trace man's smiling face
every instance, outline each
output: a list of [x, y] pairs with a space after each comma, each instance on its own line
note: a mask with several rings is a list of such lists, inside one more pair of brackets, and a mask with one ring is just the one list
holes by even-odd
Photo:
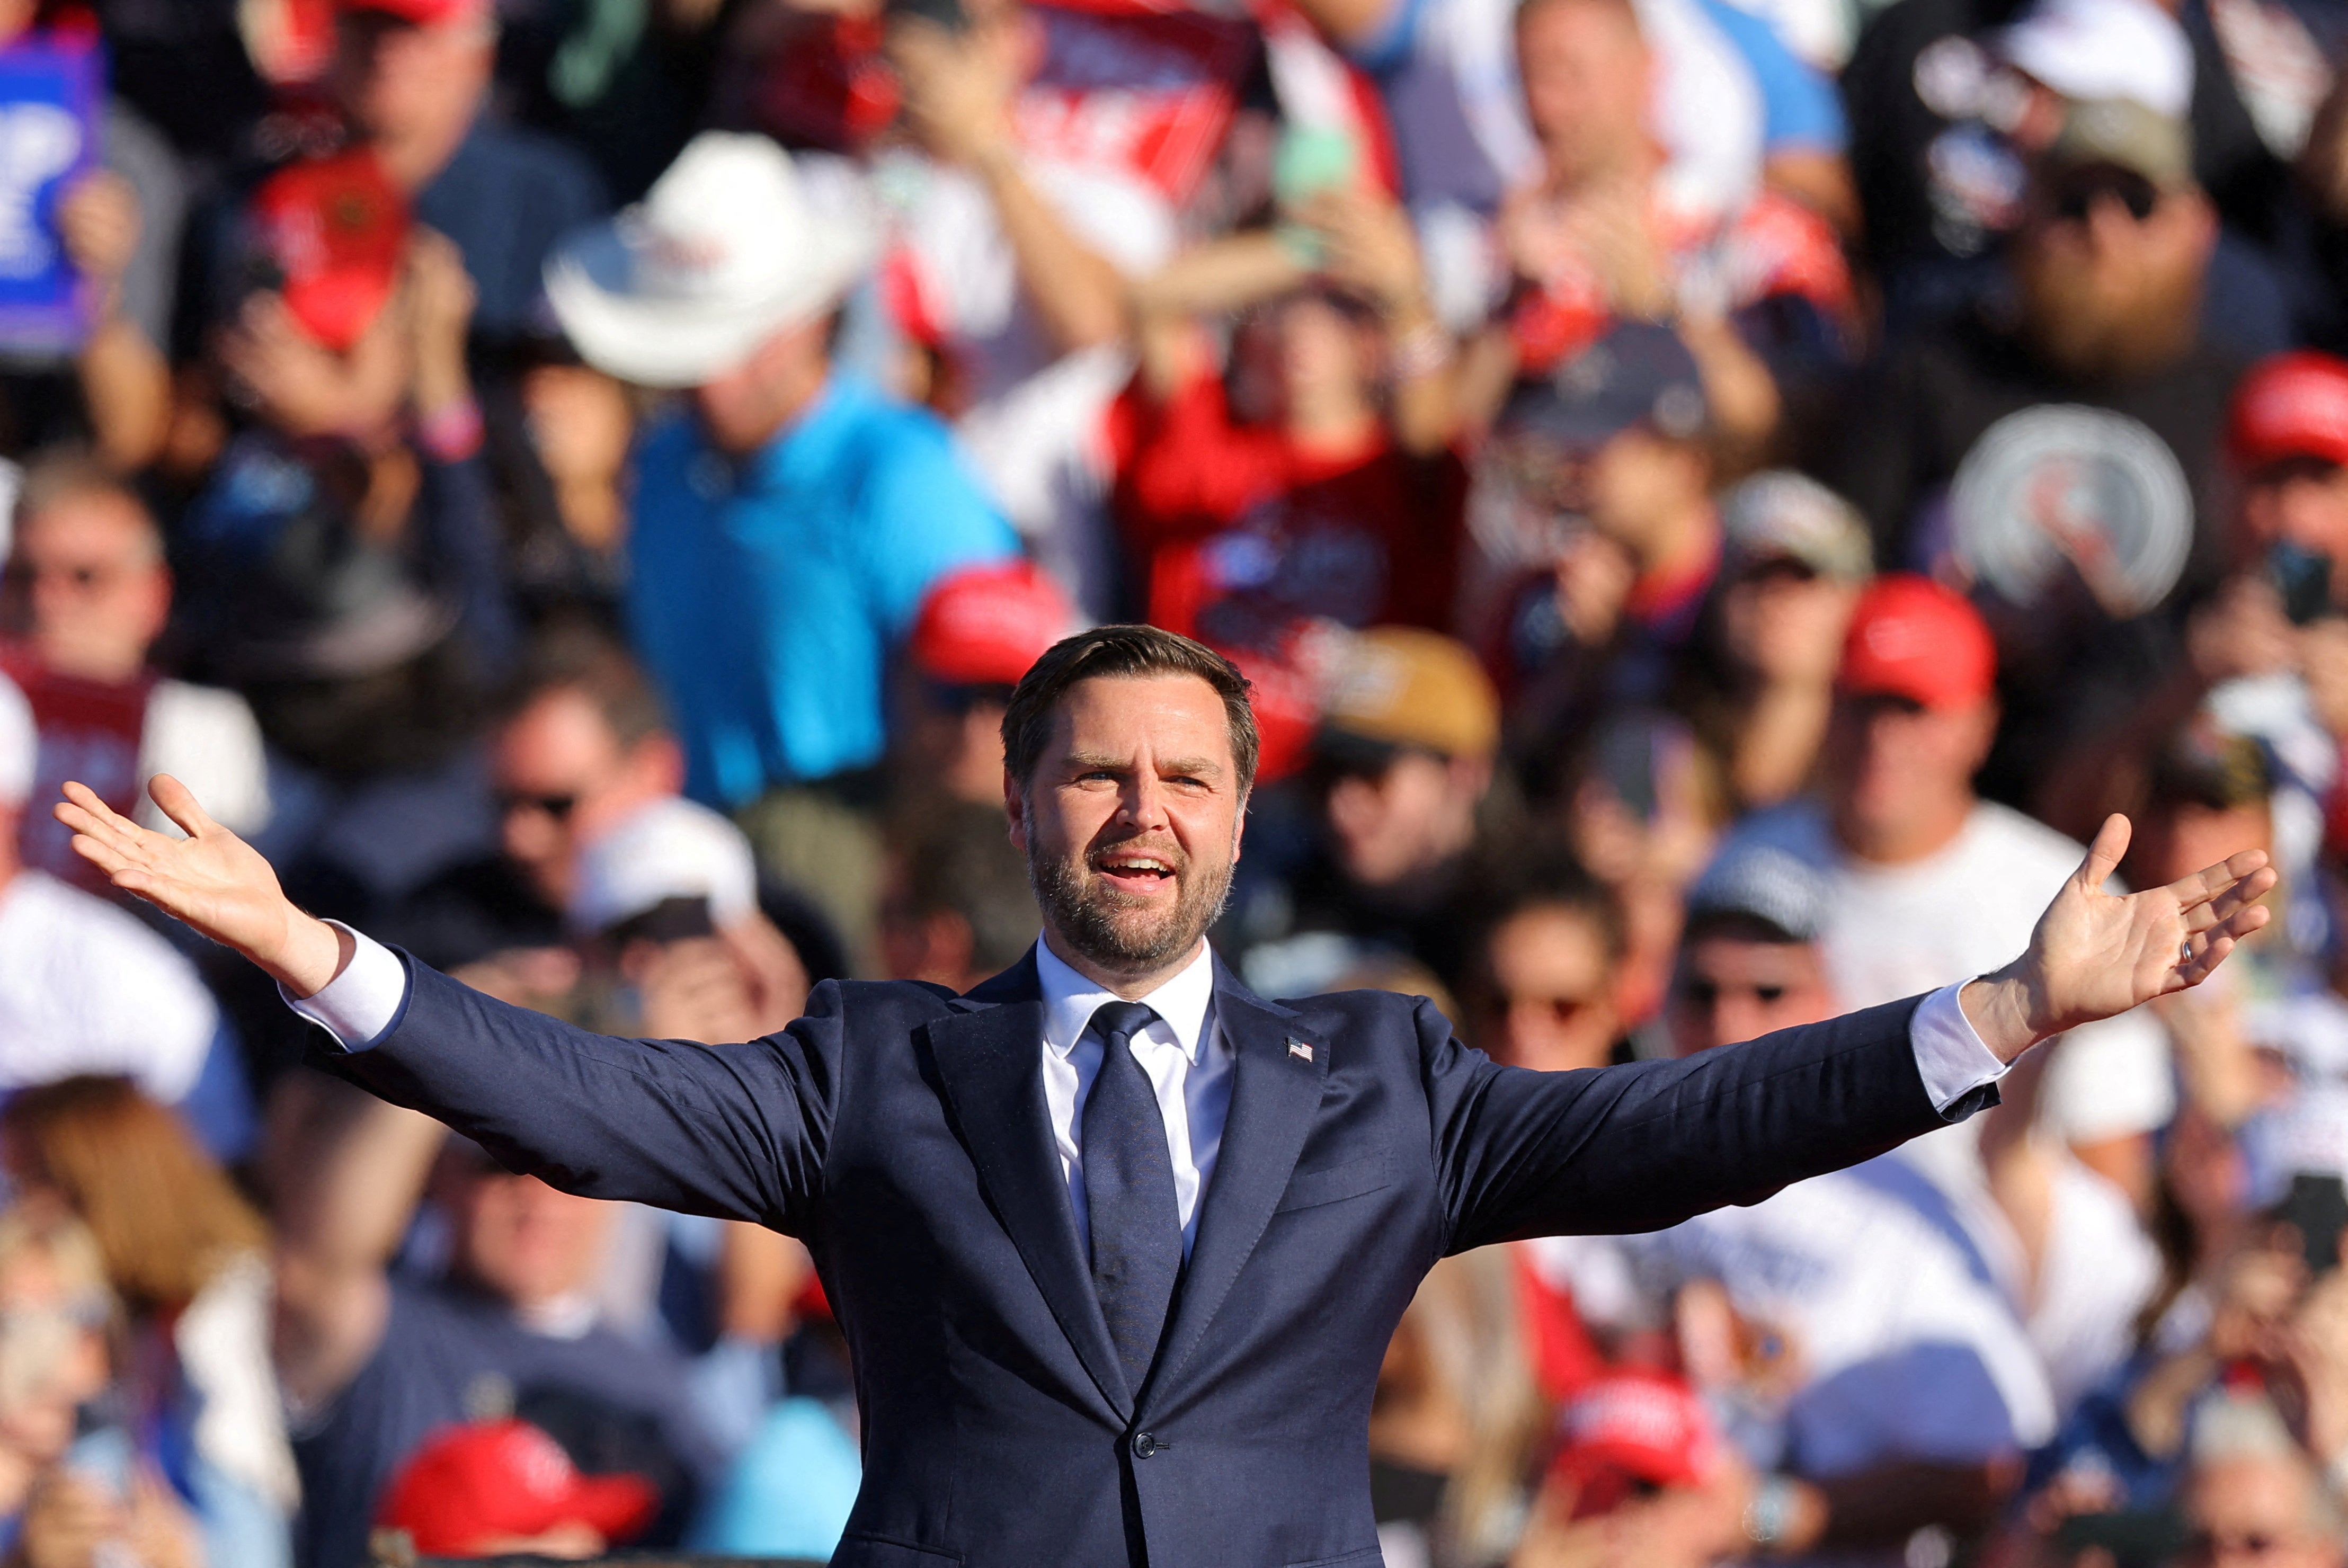
[[1053, 714], [1051, 735], [1026, 787], [1005, 780], [1014, 841], [1025, 851], [1047, 933], [1061, 955], [1109, 981], [1144, 981], [1187, 962], [1223, 903], [1238, 853], [1244, 807], [1223, 700], [1206, 681], [1189, 675], [1091, 677], [1070, 687]]

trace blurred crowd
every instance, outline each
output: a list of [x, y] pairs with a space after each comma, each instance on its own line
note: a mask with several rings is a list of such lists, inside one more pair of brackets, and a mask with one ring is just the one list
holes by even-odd
[[[2348, 10], [2333, 0], [0, 0], [0, 1564], [15, 1568], [356, 1568], [373, 1551], [828, 1554], [858, 1485], [855, 1373], [803, 1250], [767, 1230], [573, 1199], [336, 1078], [269, 984], [97, 879], [46, 812], [67, 778], [167, 831], [143, 786], [166, 772], [273, 860], [294, 897], [507, 999], [613, 1033], [732, 1040], [779, 1028], [833, 975], [971, 985], [1020, 959], [1038, 922], [1002, 804], [1004, 703], [1037, 654], [1082, 624], [1148, 619], [1224, 651], [1252, 680], [1265, 759], [1218, 950], [1266, 996], [1365, 985], [1433, 996], [1473, 1047], [1540, 1072], [1698, 1051], [1932, 989], [2009, 961], [2108, 812], [2135, 824], [2121, 878], [2155, 886], [2249, 846], [2276, 857], [2281, 916], [2208, 985], [2034, 1051], [1986, 1113], [1861, 1164], [1647, 1236], [1534, 1239], [1444, 1260], [1403, 1319], [1366, 1418], [1389, 1568], [1813, 1565], [2342, 1568], [2348, 1538]], [[26, 82], [94, 83], [63, 111]]]

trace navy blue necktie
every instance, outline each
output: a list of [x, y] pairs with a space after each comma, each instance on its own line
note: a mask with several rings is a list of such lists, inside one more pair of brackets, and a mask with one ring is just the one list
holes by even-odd
[[1153, 1009], [1140, 1003], [1110, 1002], [1097, 1008], [1087, 1027], [1103, 1040], [1103, 1056], [1082, 1114], [1080, 1150], [1087, 1203], [1094, 1284], [1111, 1338], [1126, 1372], [1129, 1392], [1138, 1398], [1155, 1357], [1182, 1266], [1182, 1236], [1169, 1140], [1150, 1078], [1131, 1052], [1131, 1037], [1158, 1017]]

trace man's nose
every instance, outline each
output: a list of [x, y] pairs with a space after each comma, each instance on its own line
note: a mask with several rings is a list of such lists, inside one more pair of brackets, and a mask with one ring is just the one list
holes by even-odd
[[1148, 770], [1137, 770], [1124, 789], [1121, 814], [1131, 826], [1148, 829], [1166, 826], [1169, 820], [1168, 809], [1169, 796], [1164, 784]]
[[1758, 1007], [1749, 999], [1723, 995], [1714, 1009], [1713, 1026], [1719, 1041], [1724, 1044], [1739, 1043], [1756, 1038], [1767, 1031]]

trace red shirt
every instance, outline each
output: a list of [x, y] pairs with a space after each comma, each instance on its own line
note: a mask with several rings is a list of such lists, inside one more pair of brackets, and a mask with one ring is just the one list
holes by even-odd
[[1143, 573], [1151, 623], [1220, 645], [1270, 646], [1297, 620], [1330, 620], [1353, 627], [1398, 623], [1447, 631], [1451, 627], [1468, 484], [1466, 467], [1449, 453], [1432, 459], [1412, 459], [1383, 436], [1369, 449], [1337, 458], [1303, 452], [1283, 428], [1234, 423], [1220, 377], [1201, 372], [1162, 406], [1136, 386], [1124, 394], [1114, 419], [1121, 455], [1117, 509], [1128, 547]]
[[22, 690], [32, 711], [39, 743], [32, 808], [21, 815], [18, 846], [25, 863], [90, 890], [112, 893], [103, 876], [70, 849], [70, 832], [54, 820], [46, 807], [59, 798], [67, 779], [88, 784], [114, 811], [131, 816], [140, 799], [139, 769], [148, 706], [157, 677], [145, 673], [127, 683], [106, 683], [59, 675], [46, 668], [25, 645], [0, 643], [0, 670]]

